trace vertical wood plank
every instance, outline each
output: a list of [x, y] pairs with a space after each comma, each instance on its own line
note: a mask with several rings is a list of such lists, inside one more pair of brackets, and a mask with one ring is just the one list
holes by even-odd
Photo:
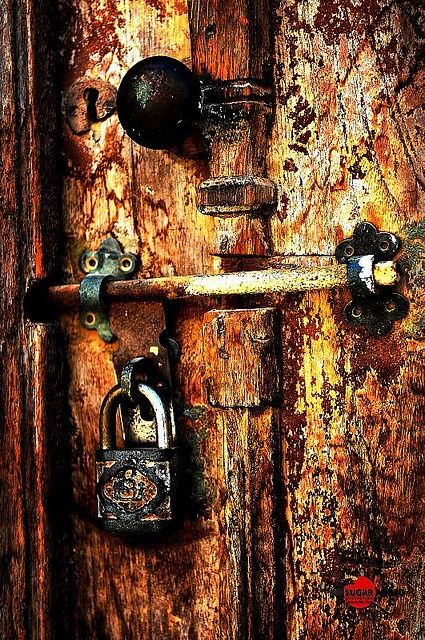
[[[287, 491], [287, 633], [291, 639], [348, 637], [356, 639], [413, 640], [424, 635], [424, 621], [417, 604], [422, 601], [423, 533], [423, 457], [420, 443], [423, 421], [422, 396], [406, 380], [420, 379], [419, 353], [423, 351], [420, 303], [423, 298], [423, 282], [413, 273], [404, 291], [412, 303], [411, 313], [387, 338], [375, 339], [348, 326], [341, 313], [348, 298], [345, 292], [287, 296], [282, 309], [285, 395], [282, 417], [285, 435], [283, 476]], [[412, 2], [288, 2], [276, 3], [275, 73], [276, 113], [269, 158], [269, 174], [279, 184], [279, 214], [271, 221], [276, 250], [307, 264], [313, 255], [332, 256], [339, 238], [350, 236], [356, 220], [366, 220], [408, 238], [408, 250], [420, 255], [423, 238], [423, 165], [423, 67], [424, 7]], [[378, 588], [376, 604], [359, 613], [344, 603], [342, 588], [360, 574], [371, 576]]]
[[[276, 197], [275, 185], [267, 178], [266, 151], [271, 110], [271, 39], [271, 12], [269, 0], [226, 2], [219, 0], [206, 4], [198, 0], [189, 1], [189, 17], [191, 34], [193, 69], [204, 81], [202, 128], [210, 147], [209, 165], [211, 177], [200, 185], [198, 201], [199, 210], [213, 217], [215, 229], [211, 252], [218, 256], [270, 255], [272, 249], [267, 217], [275, 211]], [[237, 46], [229, 47], [230, 41], [237, 42]]]
[[[62, 406], [63, 390], [57, 331], [52, 327], [37, 327], [24, 319], [24, 297], [29, 281], [51, 275], [53, 266], [58, 265], [59, 243], [59, 199], [60, 173], [57, 168], [60, 147], [57, 135], [58, 103], [54, 82], [55, 50], [52, 14], [49, 8], [31, 0], [19, 2], [1, 2], [0, 35], [1, 40], [0, 77], [2, 92], [0, 103], [0, 153], [2, 168], [0, 183], [0, 205], [2, 224], [0, 243], [0, 260], [2, 276], [0, 299], [1, 371], [0, 376], [1, 402], [1, 512], [2, 516], [1, 553], [1, 593], [0, 636], [6, 639], [53, 638], [64, 631], [63, 616], [58, 619], [54, 607], [64, 596], [63, 572], [57, 571], [64, 538], [64, 513], [58, 506], [65, 500], [63, 459], [55, 432], [63, 416]], [[56, 469], [54, 480], [49, 472], [54, 462]]]
[[[22, 502], [21, 441], [22, 400], [19, 396], [19, 376], [20, 372], [19, 353], [21, 334], [10, 300], [22, 303], [21, 283], [17, 282], [13, 270], [5, 280], [6, 286], [2, 286], [0, 295], [1, 309], [0, 319], [2, 334], [1, 352], [2, 356], [1, 381], [2, 397], [2, 424], [1, 437], [2, 453], [1, 478], [4, 489], [1, 494], [1, 510], [5, 523], [2, 534], [1, 554], [4, 578], [1, 585], [1, 598], [4, 605], [1, 610], [1, 628], [6, 638], [24, 638], [26, 633], [25, 618], [26, 584], [25, 570], [26, 552], [24, 534], [24, 507]], [[3, 166], [3, 178], [0, 192], [2, 217], [5, 233], [1, 237], [1, 264], [18, 260], [19, 251], [16, 225], [13, 219], [17, 216], [16, 157], [15, 138], [16, 110], [14, 95], [14, 68], [13, 11], [11, 3], [2, 3], [1, 38], [1, 47], [4, 52], [0, 60], [0, 73], [1, 83], [5, 90], [1, 103], [1, 154]], [[16, 481], [11, 484], [10, 467], [16, 471]]]
[[219, 637], [228, 640], [243, 638], [248, 640], [281, 638], [284, 631], [282, 622], [283, 612], [279, 589], [279, 581], [282, 577], [279, 555], [282, 551], [282, 530], [276, 519], [279, 507], [279, 487], [276, 481], [275, 466], [279, 461], [279, 447], [277, 441], [277, 428], [273, 409], [254, 411], [238, 409], [218, 412], [216, 427], [223, 429], [223, 457], [225, 489], [225, 498], [223, 506], [223, 552], [221, 568], [223, 576], [220, 589], [222, 612]]
[[[231, 3], [220, 0], [214, 0], [206, 4], [203, 0], [190, 0], [189, 4], [194, 70], [200, 75], [210, 79], [224, 81], [238, 79], [253, 79], [267, 81], [270, 73], [271, 43], [270, 0], [259, 0], [253, 3], [249, 0], [237, 0]], [[229, 43], [237, 43], [237, 47], [231, 47]]]
[[273, 638], [282, 632], [283, 609], [278, 602], [280, 583], [283, 577], [280, 559], [283, 555], [281, 526], [275, 520], [281, 505], [279, 481], [280, 453], [277, 416], [273, 409], [263, 407], [276, 403], [280, 397], [280, 366], [276, 308], [243, 309], [210, 310], [204, 317], [203, 338], [204, 382], [207, 398], [212, 405], [225, 408], [215, 412], [215, 428], [223, 434], [222, 463], [222, 511], [221, 515], [222, 547], [220, 591], [221, 614], [219, 636], [227, 640], [241, 638]]

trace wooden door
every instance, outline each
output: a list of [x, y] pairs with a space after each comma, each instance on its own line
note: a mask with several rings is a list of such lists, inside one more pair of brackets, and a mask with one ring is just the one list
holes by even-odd
[[[4, 0], [1, 4], [1, 292], [1, 599], [0, 630], [3, 639], [156, 640], [162, 639], [419, 640], [425, 637], [423, 572], [424, 330], [423, 221], [424, 199], [424, 67], [425, 13], [423, 3], [408, 0], [278, 1], [64, 0], [60, 3]], [[101, 531], [96, 516], [94, 454], [99, 442], [97, 422], [100, 402], [117, 380], [112, 357], [117, 348], [81, 326], [77, 308], [53, 322], [24, 295], [34, 281], [55, 284], [81, 281], [78, 257], [110, 235], [140, 257], [139, 277], [212, 273], [288, 265], [323, 266], [333, 263], [336, 243], [349, 236], [360, 219], [403, 237], [405, 274], [401, 289], [410, 302], [409, 314], [387, 337], [375, 338], [344, 320], [343, 310], [350, 297], [348, 289], [269, 296], [176, 301], [167, 305], [167, 323], [182, 352], [174, 368], [175, 402], [186, 484], [182, 526], [165, 541], [131, 544]], [[139, 60], [157, 54], [174, 56], [208, 82], [237, 91], [244, 117], [237, 123], [225, 108], [204, 127], [205, 146], [176, 151], [155, 151], [132, 144], [113, 113], [73, 132], [62, 106], [71, 87], [82, 80], [86, 89], [116, 88], [126, 70]], [[243, 215], [234, 226], [196, 210], [209, 179], [247, 176], [256, 196], [244, 203], [249, 214], [263, 197], [268, 216]], [[363, 610], [344, 602], [344, 588], [360, 576], [370, 577], [378, 591], [374, 602]], [[241, 341], [241, 326], [264, 347]]]

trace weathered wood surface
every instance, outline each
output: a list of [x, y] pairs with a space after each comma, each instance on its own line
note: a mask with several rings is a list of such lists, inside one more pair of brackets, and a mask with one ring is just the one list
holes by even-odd
[[[175, 385], [186, 406], [188, 427], [183, 441], [188, 466], [195, 471], [195, 483], [188, 487], [189, 502], [186, 525], [176, 538], [166, 544], [148, 547], [129, 545], [99, 531], [96, 520], [94, 452], [99, 443], [97, 416], [102, 397], [115, 382], [112, 354], [117, 345], [106, 346], [96, 335], [81, 328], [76, 317], [69, 316], [65, 326], [69, 339], [70, 384], [69, 393], [73, 423], [73, 500], [72, 517], [74, 549], [71, 559], [70, 591], [73, 595], [70, 636], [84, 640], [89, 637], [135, 639], [196, 637], [203, 630], [218, 627], [220, 607], [218, 579], [223, 553], [220, 546], [218, 517], [213, 511], [209, 494], [215, 495], [222, 472], [218, 463], [203, 476], [203, 458], [214, 460], [217, 439], [201, 399], [201, 357], [196, 352], [196, 335], [200, 337], [202, 316], [177, 308], [171, 315], [171, 323], [177, 322], [177, 336], [193, 347], [186, 349]], [[64, 221], [67, 240], [66, 266], [68, 281], [81, 277], [77, 265], [79, 253], [87, 246], [95, 248], [106, 235], [113, 234], [127, 249], [141, 255], [141, 275], [156, 276], [211, 271], [214, 263], [208, 254], [207, 241], [210, 222], [196, 213], [195, 186], [208, 174], [205, 162], [135, 147], [124, 134], [116, 117], [94, 125], [89, 135], [77, 137], [64, 125], [64, 152], [67, 166], [64, 193]], [[191, 64], [186, 2], [81, 4], [81, 2], [63, 2], [64, 90], [83, 76], [99, 77], [116, 86], [127, 69], [141, 58], [155, 54], [169, 54]]]
[[[288, 296], [283, 309], [283, 332], [285, 401], [282, 419], [284, 441], [283, 470], [286, 493], [286, 607], [287, 634], [292, 639], [332, 639], [338, 637], [359, 640], [416, 640], [424, 636], [423, 591], [423, 456], [424, 400], [422, 384], [411, 384], [423, 377], [423, 344], [410, 339], [421, 334], [411, 323], [422, 286], [418, 280], [408, 294], [412, 304], [411, 315], [386, 339], [375, 339], [348, 329], [341, 316], [345, 296], [338, 293]], [[277, 105], [269, 174], [281, 187], [281, 216], [272, 222], [276, 251], [289, 254], [332, 254], [336, 241], [351, 234], [356, 219], [368, 219], [382, 229], [398, 232], [422, 218], [424, 205], [423, 160], [423, 49], [425, 6], [412, 2], [305, 2], [280, 2], [276, 12], [277, 27], [275, 78]], [[344, 605], [341, 587], [361, 573], [373, 578], [378, 587], [377, 603], [360, 613]]]
[[257, 407], [280, 404], [280, 348], [278, 330], [279, 318], [275, 308], [262, 308], [260, 309], [238, 309], [209, 311], [204, 317], [203, 342], [205, 369], [204, 380], [208, 401], [212, 406], [226, 408]]
[[[417, 272], [405, 288], [414, 312], [387, 338], [372, 339], [346, 325], [342, 312], [348, 294], [320, 292], [246, 301], [174, 302], [167, 308], [170, 327], [183, 350], [175, 372], [178, 416], [185, 462], [185, 526], [164, 544], [130, 545], [99, 531], [95, 517], [94, 452], [98, 444], [97, 414], [102, 397], [115, 382], [112, 356], [117, 345], [105, 345], [94, 333], [82, 330], [76, 313], [67, 315], [61, 325], [67, 337], [71, 434], [60, 416], [53, 425], [46, 397], [55, 396], [52, 345], [52, 329], [25, 326], [12, 314], [21, 307], [26, 277], [43, 277], [57, 259], [50, 221], [58, 220], [54, 200], [55, 130], [48, 56], [36, 26], [47, 22], [23, 1], [16, 12], [7, 2], [1, 29], [5, 51], [31, 52], [19, 58], [20, 80], [17, 86], [11, 54], [0, 58], [0, 72], [7, 99], [1, 103], [4, 223], [2, 265], [9, 265], [2, 293], [2, 385], [5, 408], [2, 479], [7, 487], [2, 496], [4, 569], [1, 628], [3, 638], [50, 637], [145, 640], [194, 638], [324, 640], [420, 640], [425, 634], [423, 611], [423, 444], [424, 407], [423, 309], [423, 276]], [[412, 252], [423, 242], [423, 230], [414, 226], [421, 218], [424, 204], [423, 133], [425, 17], [423, 7], [413, 2], [289, 1], [272, 3], [272, 38], [255, 41], [247, 2], [194, 2], [205, 31], [193, 24], [194, 48], [211, 66], [204, 70], [221, 79], [264, 78], [256, 64], [268, 42], [276, 103], [264, 174], [279, 185], [278, 213], [270, 219], [274, 251], [293, 263], [327, 264], [337, 241], [351, 234], [357, 219], [367, 219], [383, 229], [406, 232]], [[63, 208], [65, 281], [80, 279], [78, 255], [110, 234], [142, 258], [141, 275], [150, 276], [214, 272], [221, 266], [207, 251], [216, 234], [211, 219], [196, 212], [196, 187], [210, 176], [208, 162], [132, 146], [114, 116], [79, 137], [63, 124]], [[65, 0], [51, 9], [62, 30], [60, 40], [49, 43], [52, 56], [62, 53], [62, 91], [83, 77], [107, 81], [116, 87], [124, 72], [139, 59], [152, 54], [170, 54], [190, 64], [191, 54], [187, 2], [155, 0], [114, 2]], [[211, 409], [205, 391], [204, 314], [214, 308], [240, 306], [278, 306], [281, 311], [282, 376], [284, 397], [281, 408]], [[377, 604], [359, 613], [343, 604], [342, 587], [364, 572], [378, 585]], [[60, 465], [52, 463], [53, 434], [68, 452], [73, 469], [66, 469], [66, 456], [58, 450]], [[221, 167], [224, 176], [235, 172], [234, 146]], [[70, 545], [64, 546], [64, 517], [70, 518]], [[54, 595], [63, 602], [56, 619], [50, 610]], [[252, 59], [238, 57], [248, 37]], [[61, 501], [52, 505], [46, 498], [47, 486]], [[247, 259], [229, 264], [233, 268], [258, 264]], [[44, 93], [32, 86], [34, 76], [43, 79]], [[20, 14], [17, 39], [12, 39], [12, 23]], [[230, 34], [220, 56], [214, 39], [224, 40]], [[21, 96], [22, 86], [32, 97], [31, 103]], [[62, 557], [63, 564], [52, 563], [52, 553]], [[66, 478], [72, 482], [72, 497], [67, 491]], [[21, 387], [17, 375], [31, 381]]]
[[64, 602], [63, 565], [66, 515], [63, 508], [69, 498], [65, 487], [70, 480], [63, 453], [67, 430], [61, 403], [64, 387], [59, 346], [61, 339], [56, 328], [37, 326], [23, 319], [24, 296], [29, 280], [52, 275], [53, 266], [59, 264], [60, 196], [56, 166], [59, 155], [58, 112], [58, 97], [52, 80], [57, 62], [55, 43], [50, 39], [51, 13], [35, 1], [0, 2], [0, 165], [0, 201], [1, 223], [0, 251], [1, 271], [0, 304], [0, 423], [1, 427], [0, 504], [1, 525], [0, 544], [0, 636], [5, 640], [63, 637], [63, 616], [58, 615], [58, 602]]
[[[210, 251], [219, 256], [246, 255], [256, 256], [271, 255], [272, 249], [268, 218], [276, 209], [276, 186], [267, 177], [266, 159], [271, 109], [271, 13], [269, 0], [226, 2], [220, 1], [205, 3], [199, 0], [192, 0], [188, 3], [191, 34], [193, 69], [202, 79], [206, 87], [203, 100], [202, 130], [209, 144], [209, 165], [211, 177], [200, 185], [198, 202], [200, 211], [214, 216], [215, 232], [210, 241]], [[231, 52], [229, 44], [232, 40], [238, 44]]]
[[[417, 640], [422, 634], [420, 577], [422, 509], [420, 484], [423, 470], [421, 457], [422, 387], [411, 383], [419, 376], [418, 343], [407, 339], [407, 322], [386, 340], [372, 339], [347, 327], [341, 314], [347, 295], [325, 293], [287, 296], [284, 301], [256, 301], [281, 305], [284, 396], [280, 419], [274, 410], [210, 410], [204, 390], [205, 366], [202, 341], [203, 315], [213, 304], [172, 303], [168, 317], [183, 350], [176, 374], [182, 437], [187, 458], [188, 499], [186, 525], [169, 543], [155, 547], [132, 547], [99, 532], [96, 527], [92, 454], [97, 444], [97, 413], [101, 397], [114, 382], [112, 351], [70, 317], [64, 325], [69, 336], [70, 397], [73, 419], [74, 552], [72, 556], [73, 630], [75, 637], [154, 638], [284, 638], [293, 640], [342, 637]], [[408, 3], [341, 4], [284, 2], [273, 7], [275, 112], [267, 159], [269, 177], [279, 183], [279, 213], [271, 219], [274, 250], [308, 264], [332, 256], [336, 242], [351, 234], [356, 219], [366, 219], [392, 232], [418, 220], [423, 202], [421, 155], [421, 11]], [[207, 254], [215, 232], [208, 217], [196, 213], [196, 186], [209, 177], [207, 162], [134, 147], [124, 135], [114, 117], [79, 138], [64, 128], [64, 148], [67, 167], [64, 196], [68, 281], [78, 278], [77, 255], [88, 245], [94, 248], [108, 232], [142, 257], [142, 275], [153, 276], [213, 271], [218, 266]], [[158, 2], [84, 5], [64, 2], [64, 89], [82, 76], [98, 77], [116, 86], [123, 72], [141, 57], [162, 52], [191, 63], [186, 2]], [[193, 22], [195, 69], [224, 80], [263, 76], [250, 58], [234, 55], [253, 34], [244, 3], [193, 3], [205, 29]], [[359, 614], [344, 606], [341, 588], [362, 572], [371, 576], [379, 587], [378, 604]], [[220, 175], [234, 175], [239, 158], [230, 151], [221, 155]], [[223, 55], [217, 53], [217, 44], [230, 32]]]
[[276, 28], [274, 77], [277, 103], [272, 145], [269, 154], [269, 176], [280, 184], [280, 214], [273, 221], [273, 235], [276, 252], [288, 254], [332, 254], [337, 239], [350, 235], [355, 219], [362, 218], [391, 231], [399, 231], [405, 224], [421, 219], [424, 206], [423, 155], [424, 151], [423, 114], [424, 71], [423, 67], [424, 7], [422, 2], [377, 0], [371, 3], [348, 0], [338, 3], [328, 0], [300, 1], [277, 2], [275, 17]]

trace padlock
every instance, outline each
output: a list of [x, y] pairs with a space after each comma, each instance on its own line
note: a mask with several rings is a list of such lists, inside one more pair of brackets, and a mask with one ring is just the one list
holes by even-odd
[[178, 472], [178, 450], [171, 441], [170, 429], [164, 404], [156, 391], [146, 384], [139, 384], [136, 391], [151, 404], [156, 424], [157, 438], [156, 446], [118, 449], [116, 445], [116, 414], [119, 405], [129, 401], [119, 385], [112, 388], [103, 401], [100, 413], [101, 448], [96, 454], [98, 515], [104, 529], [123, 534], [157, 534], [170, 530], [175, 522]]

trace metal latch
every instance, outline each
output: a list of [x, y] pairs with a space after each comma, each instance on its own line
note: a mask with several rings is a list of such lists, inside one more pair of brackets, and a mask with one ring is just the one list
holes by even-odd
[[[134, 316], [149, 317], [148, 302], [152, 305], [153, 318], [160, 312], [162, 325], [163, 311], [161, 301], [202, 297], [268, 295], [274, 296], [288, 293], [349, 287], [353, 298], [345, 310], [347, 319], [357, 325], [363, 325], [373, 336], [382, 336], [389, 332], [395, 321], [405, 316], [408, 310], [408, 301], [393, 289], [401, 277], [398, 265], [393, 259], [400, 246], [400, 242], [394, 234], [377, 231], [371, 223], [361, 223], [356, 226], [353, 237], [341, 242], [336, 249], [337, 262], [324, 267], [285, 265], [279, 268], [236, 272], [211, 275], [176, 276], [128, 280], [136, 265], [136, 255], [122, 252], [116, 240], [108, 239], [104, 241], [98, 251], [84, 253], [81, 260], [87, 274], [81, 284], [71, 284], [48, 287], [43, 293], [43, 304], [56, 312], [80, 306], [82, 323], [86, 328], [98, 330], [102, 338], [110, 342], [120, 329], [121, 324], [130, 315], [121, 308], [144, 301], [144, 314], [129, 314]], [[127, 360], [140, 351], [132, 349]], [[113, 302], [109, 314], [106, 306]], [[112, 320], [118, 314], [120, 321]]]
[[98, 251], [84, 253], [80, 263], [87, 274], [80, 285], [67, 285], [49, 288], [50, 303], [62, 306], [74, 306], [76, 294], [80, 300], [82, 324], [89, 329], [97, 329], [101, 337], [108, 342], [112, 340], [114, 333], [110, 326], [106, 303], [111, 301], [162, 300], [196, 297], [271, 294], [283, 294], [291, 292], [349, 287], [353, 298], [344, 311], [349, 322], [364, 326], [373, 336], [382, 336], [390, 331], [395, 321], [404, 317], [408, 310], [408, 301], [393, 290], [399, 279], [399, 270], [393, 259], [400, 247], [400, 242], [394, 234], [386, 232], [378, 232], [370, 222], [357, 224], [352, 238], [346, 239], [337, 246], [336, 257], [339, 263], [325, 267], [299, 267], [288, 265], [279, 269], [269, 269], [212, 275], [176, 276], [125, 281], [133, 273], [136, 266], [136, 255], [122, 252], [117, 242], [110, 238], [104, 241]]

